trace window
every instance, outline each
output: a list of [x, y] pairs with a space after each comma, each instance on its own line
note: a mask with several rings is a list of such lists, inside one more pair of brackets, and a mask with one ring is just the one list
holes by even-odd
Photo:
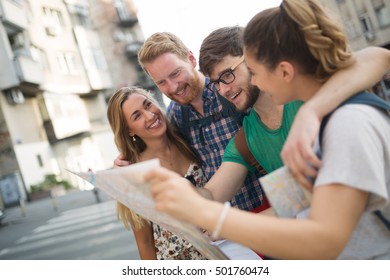
[[115, 5], [114, 3], [119, 19], [122, 21], [126, 21], [130, 19], [131, 18], [128, 10], [126, 6], [126, 4], [124, 0], [115, 0]]
[[77, 66], [76, 59], [74, 53], [70, 52], [65, 52], [67, 53], [62, 53], [58, 55], [57, 56], [57, 60], [59, 64], [62, 74], [67, 75], [74, 75], [79, 73], [78, 67]]
[[19, 49], [24, 47], [24, 44], [25, 40], [23, 32], [20, 32], [16, 33], [12, 34], [14, 35], [9, 35], [8, 38], [12, 49], [15, 50]]
[[34, 61], [38, 62], [42, 70], [50, 70], [49, 65], [46, 53], [41, 49], [35, 46], [31, 46], [30, 49], [31, 55]]
[[359, 17], [363, 31], [363, 33], [367, 41], [372, 41], [374, 38], [374, 34], [373, 29], [370, 18], [369, 17], [367, 13], [365, 13], [361, 15]]
[[88, 70], [95, 69], [103, 71], [107, 70], [108, 67], [106, 62], [105, 57], [101, 49], [97, 48], [90, 48], [82, 50], [82, 55], [84, 60], [85, 68]]
[[360, 16], [360, 20], [362, 25], [363, 31], [364, 33], [368, 32], [372, 32], [373, 30], [370, 19], [368, 15], [368, 14], [365, 13]]
[[46, 31], [47, 35], [52, 36], [56, 36], [60, 35], [61, 32], [64, 25], [64, 21], [61, 12], [57, 10], [50, 8], [44, 7], [42, 8], [43, 12], [43, 21]]
[[26, 43], [25, 38], [24, 32], [16, 32], [18, 33], [8, 34], [8, 37], [9, 43], [13, 52], [15, 56], [22, 55], [29, 56], [27, 41]]
[[380, 6], [375, 8], [375, 13], [378, 20], [379, 26], [384, 27], [382, 26], [390, 25], [390, 13], [387, 7], [383, 4]]
[[39, 167], [43, 167], [44, 166], [43, 163], [41, 155], [36, 155], [37, 160]]
[[107, 65], [104, 54], [103, 53], [101, 49], [92, 49], [92, 53], [96, 67], [99, 70], [107, 70]]
[[75, 26], [76, 25], [80, 25], [85, 27], [89, 27], [90, 26], [90, 22], [89, 13], [87, 7], [81, 5], [75, 4], [71, 4], [73, 5], [68, 5], [70, 15]]
[[358, 32], [357, 34], [356, 28], [352, 20], [349, 19], [345, 21], [344, 24], [346, 31], [347, 34], [350, 39], [352, 39], [358, 37]]

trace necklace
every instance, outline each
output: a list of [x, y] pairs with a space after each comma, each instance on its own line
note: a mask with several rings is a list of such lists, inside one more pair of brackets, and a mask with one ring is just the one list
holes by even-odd
[[157, 158], [161, 161], [166, 163], [167, 167], [169, 167], [169, 169], [173, 169], [173, 159], [172, 161], [173, 155], [170, 143], [167, 143], [167, 146], [169, 154], [168, 158], [163, 157], [162, 155], [152, 154], [151, 152], [145, 151], [145, 153], [153, 157], [153, 158]]

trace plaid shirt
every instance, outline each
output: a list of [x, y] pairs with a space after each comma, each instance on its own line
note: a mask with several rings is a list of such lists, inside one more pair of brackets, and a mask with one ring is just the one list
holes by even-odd
[[[224, 151], [231, 138], [236, 134], [240, 126], [232, 115], [228, 117], [221, 117], [219, 120], [212, 122], [208, 125], [200, 125], [190, 127], [190, 139], [186, 139], [194, 149], [201, 161], [203, 171], [206, 177], [210, 179], [221, 165]], [[251, 210], [259, 207], [262, 203], [263, 192], [260, 184], [258, 180], [260, 174], [255, 172], [247, 176], [244, 185], [231, 201], [232, 205], [244, 210]], [[184, 105], [171, 101], [167, 110], [167, 114], [172, 123], [179, 127], [183, 126], [182, 106], [188, 106], [190, 115], [189, 118], [190, 121], [203, 118], [191, 105]], [[205, 87], [202, 95], [203, 103], [204, 117], [210, 116], [222, 111], [222, 105], [214, 92], [210, 91]], [[208, 77], [206, 77], [206, 84], [209, 82]]]

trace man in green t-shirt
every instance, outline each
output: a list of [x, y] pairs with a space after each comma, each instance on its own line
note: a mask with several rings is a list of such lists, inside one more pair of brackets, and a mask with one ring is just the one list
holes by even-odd
[[[250, 84], [250, 73], [243, 59], [243, 46], [241, 38], [242, 28], [235, 26], [221, 28], [214, 31], [204, 39], [200, 51], [199, 63], [201, 72], [210, 77], [209, 89], [218, 91], [223, 96], [235, 105], [238, 110], [243, 111], [250, 110], [249, 115], [244, 118], [243, 126], [248, 147], [256, 159], [268, 174], [283, 165], [280, 155], [281, 150], [285, 141], [294, 118], [302, 102], [297, 101], [284, 105], [276, 106], [270, 95], [261, 91]], [[240, 153], [233, 138], [226, 147], [222, 163], [217, 172], [205, 186], [204, 195], [210, 192], [209, 196], [218, 201], [228, 201], [240, 188], [244, 179], [248, 173], [254, 171], [255, 167], [248, 163]]]

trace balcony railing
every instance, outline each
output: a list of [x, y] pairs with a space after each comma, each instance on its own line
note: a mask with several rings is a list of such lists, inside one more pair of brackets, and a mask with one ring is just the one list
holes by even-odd
[[125, 53], [127, 57], [130, 61], [134, 60], [137, 61], [138, 52], [142, 45], [142, 42], [138, 42], [137, 41], [130, 43], [125, 46]]

